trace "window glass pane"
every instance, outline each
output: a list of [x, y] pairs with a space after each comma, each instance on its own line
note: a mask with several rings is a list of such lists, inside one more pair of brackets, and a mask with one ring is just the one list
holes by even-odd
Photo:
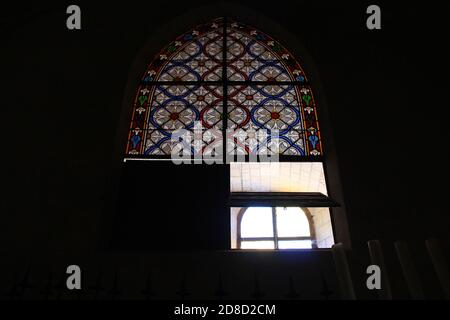
[[274, 242], [272, 241], [242, 241], [241, 244], [241, 249], [274, 249]]
[[283, 45], [268, 35], [252, 27], [236, 21], [229, 21], [226, 28], [227, 34], [227, 50], [226, 54], [227, 72], [227, 79], [235, 81], [268, 81], [272, 82], [283, 81], [297, 81], [302, 83], [306, 81], [306, 77], [300, 65], [290, 54]]
[[[161, 49], [148, 66], [141, 79], [141, 84], [136, 92], [126, 154], [147, 156], [166, 156], [171, 154], [172, 147], [169, 142], [176, 127], [192, 132], [191, 122], [199, 120], [204, 130], [213, 128], [219, 130], [219, 135], [212, 140], [210, 132], [206, 142], [199, 138], [196, 145], [199, 150], [187, 150], [190, 155], [201, 153], [208, 156], [216, 147], [211, 143], [223, 144], [218, 137], [222, 137], [222, 109], [223, 93], [219, 90], [209, 90], [211, 95], [195, 92], [197, 87], [210, 87], [200, 85], [200, 81], [206, 83], [211, 81], [220, 82], [228, 80], [249, 82], [253, 85], [230, 86], [227, 93], [228, 103], [227, 126], [238, 131], [234, 134], [226, 134], [235, 139], [228, 139], [230, 154], [277, 154], [293, 156], [322, 156], [321, 136], [316, 111], [316, 102], [302, 67], [283, 45], [266, 34], [242, 23], [230, 21], [224, 26], [225, 21], [221, 17], [205, 24], [199, 25], [176, 38]], [[194, 86], [187, 86], [183, 89], [175, 84], [182, 82], [199, 82]], [[168, 87], [159, 85], [155, 90], [154, 83], [170, 85]], [[294, 81], [297, 83], [287, 85], [280, 82]], [[226, 48], [224, 48], [224, 28], [226, 32]], [[226, 79], [223, 79], [223, 68], [226, 68]], [[270, 83], [262, 85], [262, 81]], [[206, 145], [210, 150], [204, 150]]]
[[223, 35], [223, 19], [216, 19], [203, 25], [199, 25], [176, 38], [160, 51], [149, 65], [147, 71], [143, 76], [142, 81], [146, 83], [153, 81], [163, 81], [167, 82], [176, 81], [217, 81], [222, 79]]
[[279, 249], [311, 249], [312, 247], [312, 241], [310, 240], [286, 240], [282, 241], [279, 241], [278, 243]]
[[[228, 149], [229, 154], [262, 154], [267, 155], [272, 154], [293, 155], [302, 156], [306, 154], [304, 139], [307, 133], [300, 124], [302, 122], [298, 94], [299, 88], [292, 85], [285, 85], [281, 86], [275, 85], [267, 86], [242, 85], [238, 86], [230, 86], [228, 93], [230, 97], [228, 104], [228, 128], [235, 130], [233, 136], [238, 142]], [[318, 146], [318, 140], [314, 146]], [[276, 134], [274, 130], [278, 130]]]
[[320, 192], [327, 196], [327, 190], [322, 162], [281, 162], [259, 163], [252, 162], [248, 163], [235, 162], [230, 164], [230, 192]]
[[268, 207], [249, 207], [245, 212], [242, 218], [241, 225], [241, 237], [273, 237], [273, 229], [272, 212], [272, 208]]
[[[141, 90], [143, 99], [136, 102], [135, 114], [129, 138], [129, 154], [139, 154], [138, 149], [145, 155], [170, 155], [177, 150], [185, 150], [185, 154], [196, 154], [209, 155], [216, 145], [222, 145], [222, 87], [205, 85], [192, 86], [178, 85], [158, 85], [156, 86], [148, 86]], [[209, 131], [195, 138], [195, 133], [204, 129]]]
[[310, 236], [310, 229], [309, 222], [304, 212], [301, 208], [295, 207], [290, 207], [286, 208], [276, 208], [277, 226], [278, 237], [287, 237]]

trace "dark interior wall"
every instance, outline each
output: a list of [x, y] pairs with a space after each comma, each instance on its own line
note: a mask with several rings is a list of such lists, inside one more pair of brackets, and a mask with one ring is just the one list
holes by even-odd
[[[103, 249], [109, 251], [166, 251], [225, 250], [229, 248], [230, 242], [230, 227], [229, 210], [225, 205], [228, 199], [229, 183], [220, 183], [228, 180], [227, 167], [223, 165], [174, 165], [170, 162], [152, 161], [130, 161], [120, 169], [119, 187], [116, 194], [118, 199], [113, 201], [115, 214], [112, 222], [105, 221], [102, 229], [110, 229], [109, 236], [105, 234]], [[159, 180], [155, 180], [155, 175], [163, 177]]]
[[[133, 62], [151, 35], [166, 32], [161, 26], [195, 6], [211, 5], [211, 1], [182, 2], [113, 3], [80, 3], [82, 10], [82, 31], [68, 31], [65, 26], [65, 5], [52, 6], [47, 4], [17, 5], [2, 11], [1, 51], [2, 89], [2, 180], [0, 250], [10, 252], [44, 251], [95, 252], [100, 241], [104, 215], [109, 215], [111, 175], [117, 174], [115, 158], [117, 135], [124, 96]], [[362, 251], [366, 240], [377, 238], [389, 242], [398, 239], [406, 239], [421, 246], [428, 236], [440, 237], [448, 244], [449, 217], [446, 202], [448, 173], [447, 84], [449, 50], [445, 43], [447, 28], [445, 17], [449, 5], [382, 4], [383, 30], [370, 32], [365, 26], [367, 3], [353, 4], [300, 1], [275, 5], [259, 1], [249, 1], [246, 6], [264, 14], [297, 37], [314, 61], [326, 99], [338, 161], [353, 247]], [[152, 184], [162, 178], [155, 174]], [[214, 17], [198, 17], [200, 22]]]

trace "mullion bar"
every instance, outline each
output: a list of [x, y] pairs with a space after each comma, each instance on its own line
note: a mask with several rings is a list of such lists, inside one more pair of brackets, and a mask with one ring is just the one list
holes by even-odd
[[272, 220], [274, 239], [274, 247], [276, 251], [279, 248], [278, 243], [278, 233], [277, 226], [276, 211], [276, 207], [272, 207]]
[[228, 84], [226, 80], [227, 76], [227, 65], [226, 61], [227, 49], [227, 17], [224, 17], [223, 26], [222, 60], [222, 85], [223, 93], [222, 128], [222, 159], [223, 163], [226, 163], [227, 151], [227, 137], [226, 133], [227, 131], [228, 109]]

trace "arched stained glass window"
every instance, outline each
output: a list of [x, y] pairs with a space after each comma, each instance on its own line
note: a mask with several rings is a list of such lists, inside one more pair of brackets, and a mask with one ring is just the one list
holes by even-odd
[[[218, 146], [227, 145], [227, 153], [244, 154], [258, 154], [263, 151], [290, 156], [322, 156], [322, 147], [314, 97], [306, 76], [299, 63], [279, 42], [264, 33], [246, 25], [227, 19], [221, 18], [195, 28], [177, 38], [157, 54], [142, 77], [135, 99], [126, 152], [126, 157], [155, 157], [170, 156], [174, 147], [173, 134], [182, 128], [196, 137], [197, 124], [207, 133], [192, 142], [192, 155], [200, 152], [205, 155]], [[244, 138], [229, 134], [228, 130], [245, 133]], [[228, 144], [222, 144], [226, 138]]]

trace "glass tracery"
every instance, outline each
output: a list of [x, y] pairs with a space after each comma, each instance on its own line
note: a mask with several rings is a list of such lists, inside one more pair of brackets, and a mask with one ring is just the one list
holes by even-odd
[[[311, 156], [322, 155], [321, 139], [314, 96], [303, 70], [297, 60], [277, 41], [265, 34], [249, 26], [227, 19], [220, 18], [195, 28], [177, 38], [157, 54], [149, 65], [141, 80], [135, 99], [126, 152], [127, 156], [142, 156], [146, 157], [170, 155], [173, 147], [171, 140], [172, 135], [176, 130], [183, 129], [195, 134], [195, 123], [200, 123], [204, 130], [215, 129], [221, 132], [228, 129], [246, 131], [245, 139], [235, 142], [229, 150], [241, 154], [256, 154], [264, 150], [274, 151], [273, 147], [274, 140], [270, 133], [277, 129], [277, 152], [282, 155]], [[220, 143], [230, 135], [213, 133], [202, 138], [197, 146], [192, 145], [192, 155], [197, 152], [208, 153], [211, 146]], [[253, 132], [262, 128], [267, 134], [254, 140]]]

